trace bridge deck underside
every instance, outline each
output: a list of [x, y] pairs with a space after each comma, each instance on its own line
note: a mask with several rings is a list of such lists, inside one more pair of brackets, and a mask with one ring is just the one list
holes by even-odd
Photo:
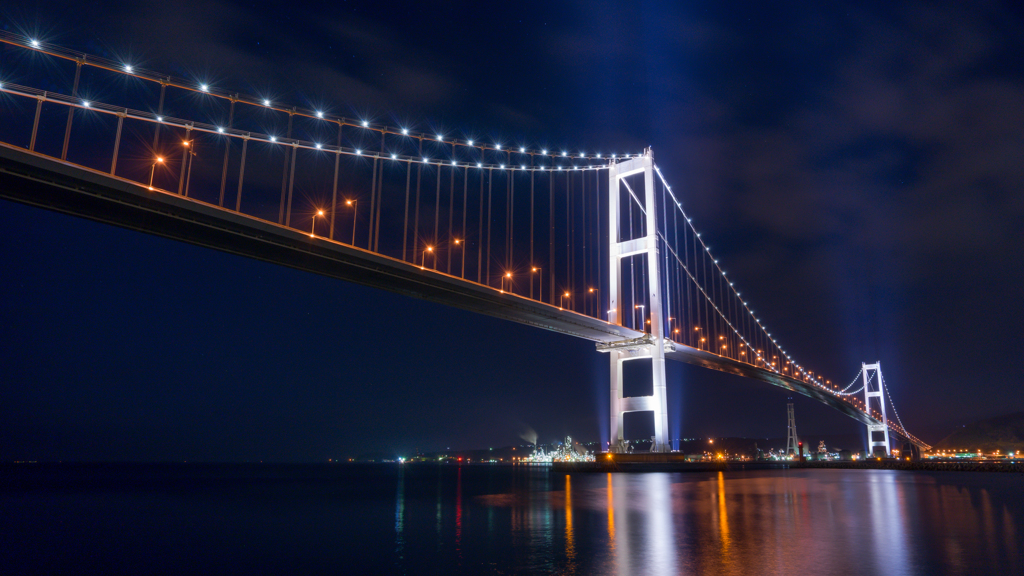
[[[308, 234], [274, 223], [160, 190], [155, 191], [131, 181], [0, 143], [0, 198], [31, 205], [373, 287], [598, 342], [613, 342], [642, 336], [640, 332], [432, 270], [355, 247]], [[869, 416], [817, 387], [745, 363], [677, 344], [676, 351], [666, 354], [667, 358], [766, 382], [818, 400], [859, 421], [875, 423]]]

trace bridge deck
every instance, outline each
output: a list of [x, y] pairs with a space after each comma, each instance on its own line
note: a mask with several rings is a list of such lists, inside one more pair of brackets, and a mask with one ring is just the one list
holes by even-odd
[[[598, 342], [610, 342], [642, 336], [640, 332], [493, 288], [321, 237], [315, 237], [281, 225], [165, 191], [149, 189], [137, 183], [0, 142], [0, 198], [10, 200], [336, 278]], [[813, 385], [705, 351], [677, 344], [667, 358], [766, 382], [814, 398], [859, 421], [875, 423], [866, 413]]]

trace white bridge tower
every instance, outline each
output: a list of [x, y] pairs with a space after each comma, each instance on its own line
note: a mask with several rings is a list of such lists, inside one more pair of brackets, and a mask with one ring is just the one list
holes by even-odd
[[[880, 364], [877, 360], [874, 364], [862, 364], [862, 376], [864, 387], [864, 405], [870, 416], [874, 410], [881, 416], [874, 416], [881, 424], [867, 424], [868, 436], [868, 445], [867, 452], [869, 457], [873, 456], [877, 447], [883, 447], [886, 456], [891, 455], [891, 449], [884, 395], [885, 391]], [[869, 372], [875, 371], [874, 378], [869, 378]], [[871, 398], [876, 398], [877, 402], [873, 406]], [[871, 388], [874, 381], [874, 389]]]
[[[673, 351], [675, 345], [664, 337], [658, 245], [657, 215], [659, 208], [656, 201], [653, 158], [649, 148], [643, 156], [609, 164], [609, 302], [608, 321], [613, 324], [623, 325], [624, 313], [633, 314], [634, 310], [623, 310], [623, 260], [633, 257], [642, 257], [646, 264], [648, 311], [638, 306], [641, 313], [639, 327], [644, 332], [645, 318], [650, 320], [650, 331], [637, 339], [598, 345], [597, 350], [610, 354], [610, 452], [624, 452], [623, 415], [628, 412], [654, 412], [654, 432], [652, 452], [669, 452], [665, 365], [666, 346]], [[623, 364], [630, 361], [652, 362], [652, 396], [623, 397]], [[644, 202], [644, 236], [622, 239], [621, 231], [628, 230], [628, 225], [620, 225], [623, 212], [620, 202], [623, 196], [621, 186], [625, 186], [628, 194]], [[643, 194], [639, 198], [624, 178], [643, 173]]]

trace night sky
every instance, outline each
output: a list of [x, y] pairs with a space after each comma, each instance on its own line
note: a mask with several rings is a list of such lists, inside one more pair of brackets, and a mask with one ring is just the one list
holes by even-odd
[[[1024, 18], [1016, 3], [635, 3], [258, 3], [132, 2], [67, 4], [53, 11], [10, 2], [0, 12], [2, 29], [181, 76], [213, 78], [214, 84], [303, 106], [327, 106], [338, 114], [533, 146], [622, 153], [652, 145], [656, 161], [731, 277], [774, 336], [800, 362], [845, 387], [864, 362], [880, 361], [903, 424], [931, 444], [965, 422], [1024, 409], [1024, 288]], [[527, 426], [547, 442], [567, 436], [596, 441], [607, 428], [608, 367], [592, 343], [264, 263], [7, 202], [0, 202], [0, 321], [0, 460], [319, 461], [377, 451], [390, 454], [514, 444]], [[785, 436], [787, 392], [761, 383], [670, 362], [669, 400], [672, 436]], [[813, 400], [795, 399], [800, 435], [857, 434], [864, 427]]]

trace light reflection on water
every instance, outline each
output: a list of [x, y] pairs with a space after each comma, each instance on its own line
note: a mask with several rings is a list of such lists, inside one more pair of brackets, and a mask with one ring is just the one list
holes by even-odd
[[0, 479], [0, 559], [6, 573], [195, 573], [250, 574], [358, 573], [363, 574], [699, 574], [804, 576], [814, 574], [1022, 574], [1024, 500], [1020, 475], [841, 470], [618, 474], [565, 473], [546, 467], [382, 465], [355, 467], [262, 467], [70, 468], [8, 469]]
[[[547, 501], [542, 513], [560, 513], [565, 538], [548, 548], [540, 545], [529, 552], [543, 571], [560, 573], [645, 574], [936, 574], [1021, 573], [1018, 550], [1023, 541], [1017, 527], [1023, 512], [1019, 480], [999, 475], [921, 474], [891, 471], [790, 471], [696, 474], [566, 474], [562, 492], [480, 495], [476, 504], [513, 510], [538, 510], [525, 502]], [[509, 529], [551, 533], [551, 526], [527, 521], [525, 527], [514, 523]], [[998, 507], [993, 504], [993, 490], [1001, 495]]]

